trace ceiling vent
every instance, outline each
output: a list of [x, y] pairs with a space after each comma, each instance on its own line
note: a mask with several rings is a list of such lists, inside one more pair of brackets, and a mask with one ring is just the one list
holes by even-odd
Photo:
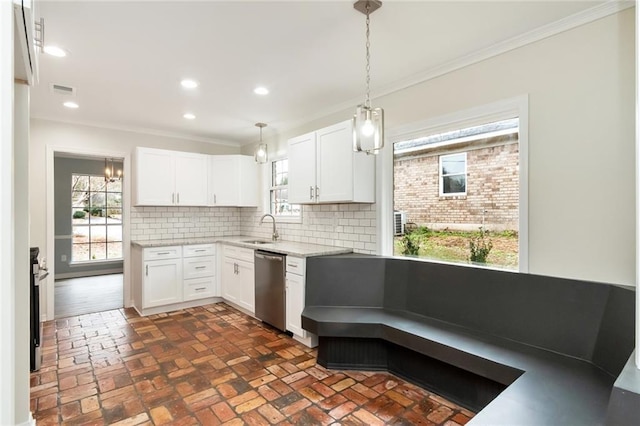
[[50, 87], [52, 92], [58, 94], [69, 96], [75, 96], [76, 94], [76, 88], [74, 87], [51, 83]]

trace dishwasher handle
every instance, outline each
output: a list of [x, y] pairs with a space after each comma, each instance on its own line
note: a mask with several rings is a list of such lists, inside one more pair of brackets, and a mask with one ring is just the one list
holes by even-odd
[[274, 255], [270, 255], [263, 253], [255, 252], [255, 257], [257, 258], [269, 260], [282, 262], [284, 258], [284, 256]]

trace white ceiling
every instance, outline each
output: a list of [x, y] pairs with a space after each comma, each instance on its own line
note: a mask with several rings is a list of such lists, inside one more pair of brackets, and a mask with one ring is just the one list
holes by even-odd
[[[351, 1], [237, 1], [145, 1], [141, 2], [103, 1], [64, 2], [46, 1], [39, 3], [38, 15], [44, 17], [46, 26], [46, 44], [56, 44], [71, 52], [65, 59], [40, 54], [40, 84], [32, 90], [32, 117], [152, 132], [240, 145], [255, 142], [260, 131], [253, 124], [261, 120], [269, 125], [264, 131], [265, 137], [360, 102], [364, 95], [364, 15], [354, 10]], [[381, 9], [371, 15], [372, 94], [382, 93], [439, 66], [597, 5], [604, 2], [553, 1], [467, 1], [413, 1], [385, 0]], [[50, 92], [51, 82], [78, 88], [75, 100], [81, 107], [73, 110], [61, 106], [66, 96]], [[186, 76], [198, 80], [201, 86], [193, 91], [183, 90], [178, 82]], [[258, 84], [268, 87], [271, 93], [263, 98], [252, 91]], [[195, 120], [186, 120], [181, 116], [188, 111], [198, 116]]]

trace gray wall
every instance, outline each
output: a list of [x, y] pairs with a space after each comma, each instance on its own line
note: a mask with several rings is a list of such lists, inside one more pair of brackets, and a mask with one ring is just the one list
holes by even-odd
[[[54, 162], [55, 222], [55, 279], [68, 277], [72, 274], [80, 276], [85, 275], [93, 275], [110, 272], [122, 272], [123, 261], [116, 261], [84, 265], [70, 265], [71, 260], [72, 230], [71, 185], [72, 173], [78, 173], [96, 175], [102, 175], [104, 171], [104, 159], [95, 160], [55, 157]], [[122, 170], [122, 163], [114, 162], [114, 167]], [[66, 256], [67, 261], [62, 261], [62, 256]], [[123, 214], [128, 214], [123, 208]]]

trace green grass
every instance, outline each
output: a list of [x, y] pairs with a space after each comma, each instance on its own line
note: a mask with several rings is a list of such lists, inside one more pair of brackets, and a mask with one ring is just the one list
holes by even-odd
[[[458, 263], [469, 263], [469, 257], [470, 253], [469, 244], [470, 239], [478, 232], [460, 231], [435, 231], [422, 228], [412, 236], [420, 246], [418, 257], [423, 258]], [[516, 231], [503, 231], [501, 232], [489, 232], [488, 237], [493, 243], [493, 247], [487, 259], [486, 266], [516, 270], [518, 266], [518, 236]], [[394, 255], [402, 255], [403, 250], [402, 237], [396, 237], [394, 243]]]

